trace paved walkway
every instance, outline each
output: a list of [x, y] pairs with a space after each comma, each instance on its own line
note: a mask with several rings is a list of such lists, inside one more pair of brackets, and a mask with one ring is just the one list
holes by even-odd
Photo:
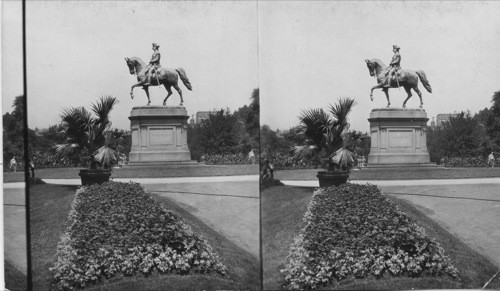
[[409, 201], [420, 209], [425, 214], [445, 228], [451, 233], [459, 238], [470, 247], [491, 260], [500, 269], [500, 185], [496, 184], [462, 184], [460, 185], [407, 186], [383, 186], [379, 188], [385, 193]]
[[[383, 192], [411, 202], [427, 215], [460, 239], [470, 247], [488, 258], [500, 268], [500, 229], [499, 225], [500, 219], [500, 178], [480, 178], [482, 179], [410, 180], [391, 180], [371, 181], [351, 180], [352, 183], [364, 184], [369, 183], [379, 186]], [[306, 181], [281, 181], [286, 185], [313, 187], [318, 187], [318, 181], [310, 180]]]
[[260, 245], [259, 238], [259, 185], [254, 181], [240, 181], [236, 182], [221, 182], [178, 184], [150, 184], [144, 185], [145, 189], [176, 201], [180, 206], [242, 248], [258, 258]]
[[12, 263], [17, 269], [25, 274], [27, 273], [27, 260], [26, 227], [25, 188], [4, 188], [3, 190], [4, 214], [4, 253], [5, 259]]

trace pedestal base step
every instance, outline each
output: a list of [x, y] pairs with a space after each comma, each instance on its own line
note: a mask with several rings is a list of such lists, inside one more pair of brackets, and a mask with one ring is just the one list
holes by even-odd
[[122, 166], [125, 167], [134, 167], [138, 166], [142, 167], [149, 166], [197, 166], [198, 162], [195, 160], [189, 160], [185, 161], [171, 161], [151, 162], [130, 162], [126, 165]]
[[435, 164], [436, 163], [401, 163], [399, 164], [367, 164], [367, 165], [364, 169], [370, 170], [385, 169], [396, 168], [394, 169], [415, 168], [429, 168], [440, 169], [444, 169], [444, 166]]

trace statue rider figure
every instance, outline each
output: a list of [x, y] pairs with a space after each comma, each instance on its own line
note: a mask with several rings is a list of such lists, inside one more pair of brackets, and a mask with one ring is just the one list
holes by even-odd
[[393, 50], [394, 54], [390, 63], [390, 68], [387, 74], [386, 75], [386, 83], [383, 87], [390, 87], [391, 80], [394, 80], [395, 75], [400, 73], [398, 73], [401, 68], [400, 65], [401, 57], [399, 53], [400, 47], [396, 45], [393, 45]]
[[153, 42], [152, 47], [152, 48], [154, 52], [149, 63], [146, 67], [147, 81], [142, 85], [149, 86], [151, 85], [151, 78], [153, 74], [160, 66], [160, 58], [161, 56], [159, 50], [158, 50], [160, 46], [158, 44], [154, 43]]

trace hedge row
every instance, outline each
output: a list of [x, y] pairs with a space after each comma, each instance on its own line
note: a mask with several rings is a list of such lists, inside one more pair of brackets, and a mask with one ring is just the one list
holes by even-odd
[[487, 165], [487, 159], [484, 159], [486, 158], [479, 156], [475, 156], [477, 157], [459, 157], [447, 158], [443, 158], [442, 163], [447, 167], [486, 167]]
[[[247, 164], [249, 163], [248, 156], [241, 154], [213, 154], [209, 155], [202, 155], [200, 159], [200, 162], [202, 162], [208, 165], [218, 165], [239, 164]], [[256, 160], [257, 162], [257, 157]]]
[[338, 187], [317, 190], [313, 196], [303, 220], [303, 227], [291, 246], [285, 267], [282, 271], [286, 283], [285, 287], [291, 289], [314, 288], [329, 284], [334, 284], [345, 278], [372, 276], [379, 277], [388, 274], [399, 276], [442, 275], [447, 274], [456, 278], [458, 272], [437, 242], [427, 236], [425, 232], [391, 202], [381, 194], [377, 186], [365, 185], [345, 184]]
[[58, 244], [55, 264], [51, 270], [54, 276], [54, 287], [58, 289], [71, 289], [75, 287], [83, 287], [119, 275], [129, 276], [139, 273], [146, 275], [154, 272], [183, 274], [216, 272], [222, 275], [226, 274], [226, 268], [212, 251], [208, 243], [191, 231], [190, 227], [185, 224], [171, 212], [167, 210], [153, 197], [145, 192], [139, 184], [129, 183], [108, 182], [100, 186], [96, 185], [79, 189], [72, 204], [66, 230]]
[[316, 168], [321, 167], [321, 163], [320, 163], [319, 159], [314, 159], [304, 158], [299, 160], [294, 158], [290, 155], [279, 153], [275, 153], [267, 156], [263, 159], [269, 159], [273, 165], [276, 170], [282, 170], [303, 169]]

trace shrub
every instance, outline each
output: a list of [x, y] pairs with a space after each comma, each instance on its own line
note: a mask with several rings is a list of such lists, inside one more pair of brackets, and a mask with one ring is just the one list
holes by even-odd
[[239, 164], [248, 164], [248, 158], [246, 155], [240, 154], [209, 154], [205, 155], [201, 155], [200, 162], [203, 162], [208, 165], [218, 165]]
[[345, 184], [340, 186], [317, 190], [314, 194], [303, 219], [303, 227], [291, 246], [285, 267], [281, 272], [284, 273], [286, 288], [296, 289], [303, 288], [314, 288], [328, 284], [333, 284], [345, 278], [361, 278], [367, 276], [379, 277], [388, 274], [396, 276], [418, 276], [422, 274], [438, 275], [448, 274], [454, 277], [458, 275], [458, 271], [444, 254], [444, 250], [395, 205], [382, 195], [376, 186], [366, 185]]
[[70, 289], [74, 287], [84, 287], [110, 277], [121, 275], [129, 276], [139, 273], [147, 275], [153, 272], [182, 274], [215, 272], [225, 274], [226, 270], [205, 240], [199, 237], [185, 224], [171, 212], [163, 208], [157, 200], [145, 192], [139, 184], [108, 182], [101, 185], [96, 185], [78, 189], [72, 205], [66, 229], [58, 245], [54, 267], [50, 269], [54, 275], [54, 286], [59, 289]]

